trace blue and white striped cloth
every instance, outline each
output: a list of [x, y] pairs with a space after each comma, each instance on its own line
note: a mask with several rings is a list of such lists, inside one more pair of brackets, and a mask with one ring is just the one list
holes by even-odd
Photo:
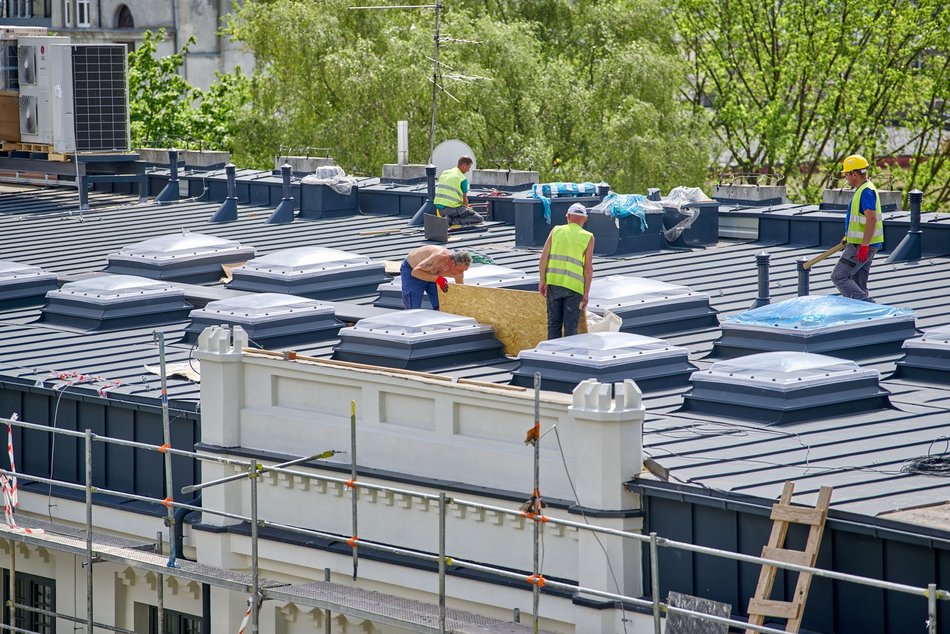
[[591, 182], [576, 183], [558, 182], [538, 184], [533, 185], [532, 190], [532, 196], [541, 200], [544, 210], [545, 219], [548, 224], [551, 224], [551, 215], [550, 198], [563, 197], [590, 196], [596, 195], [596, 185]]

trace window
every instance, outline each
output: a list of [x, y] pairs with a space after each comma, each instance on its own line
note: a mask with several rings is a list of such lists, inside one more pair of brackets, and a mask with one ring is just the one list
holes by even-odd
[[73, 5], [73, 0], [63, 0], [64, 4], [64, 26], [68, 27], [72, 27], [73, 23], [73, 17], [72, 13]]
[[10, 0], [5, 6], [6, 13], [3, 17], [27, 18], [32, 17], [32, 0]]
[[116, 12], [115, 27], [118, 29], [134, 29], [134, 20], [131, 11], [125, 4], [119, 6]]
[[[55, 612], [55, 580], [17, 572], [16, 576], [15, 603], [50, 612]], [[22, 609], [16, 609], [14, 626], [21, 629], [39, 634], [56, 634], [56, 620], [52, 615], [29, 611]], [[3, 592], [4, 600], [8, 600], [9, 584], [9, 571], [4, 570], [3, 579]], [[9, 625], [9, 611], [3, 610], [3, 622]]]
[[91, 0], [76, 0], [77, 7], [76, 20], [76, 25], [79, 27], [89, 27], [91, 24], [91, 19], [90, 10]]
[[[166, 609], [164, 612], [164, 630], [163, 634], [200, 634], [202, 621], [200, 617], [190, 615]], [[158, 634], [158, 611], [156, 606], [149, 606], [149, 634]]]

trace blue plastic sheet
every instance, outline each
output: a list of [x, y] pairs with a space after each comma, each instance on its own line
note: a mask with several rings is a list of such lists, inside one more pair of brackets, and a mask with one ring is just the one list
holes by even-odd
[[749, 310], [742, 313], [724, 318], [724, 320], [735, 324], [769, 326], [803, 330], [822, 328], [831, 326], [856, 323], [874, 319], [913, 316], [911, 310], [837, 296], [810, 295], [795, 298]]
[[645, 196], [637, 194], [618, 194], [611, 191], [597, 207], [604, 209], [611, 215], [616, 218], [633, 217], [637, 218], [639, 222], [641, 232], [646, 229], [647, 223], [645, 218], [646, 208], [657, 204], [652, 201], [648, 201]]
[[562, 182], [552, 182], [554, 183], [536, 184], [532, 186], [532, 194], [533, 198], [540, 199], [544, 209], [544, 214], [547, 224], [551, 224], [551, 215], [550, 198], [560, 197], [592, 196], [596, 195], [596, 185], [591, 182], [576, 183]]

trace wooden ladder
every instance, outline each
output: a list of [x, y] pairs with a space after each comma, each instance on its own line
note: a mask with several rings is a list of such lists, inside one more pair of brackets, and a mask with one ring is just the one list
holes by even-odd
[[[761, 557], [782, 562], [811, 567], [815, 567], [831, 497], [832, 487], [820, 487], [816, 506], [812, 508], [792, 505], [791, 501], [794, 490], [794, 482], [786, 482], [779, 502], [773, 505], [771, 518], [774, 522], [768, 544], [763, 547]], [[750, 599], [748, 610], [750, 625], [763, 625], [767, 617], [787, 619], [786, 632], [799, 632], [812, 577], [810, 573], [800, 572], [793, 599], [789, 602], [770, 599], [777, 570], [775, 566], [763, 564], [754, 597]], [[809, 525], [809, 533], [804, 551], [788, 550], [784, 546], [790, 523]], [[754, 630], [748, 629], [745, 634], [755, 634]]]

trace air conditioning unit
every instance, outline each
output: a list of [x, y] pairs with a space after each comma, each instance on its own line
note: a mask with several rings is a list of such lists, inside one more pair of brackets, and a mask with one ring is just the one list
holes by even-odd
[[[25, 38], [20, 47], [34, 46], [37, 59], [35, 66], [36, 86], [27, 86], [21, 81], [21, 141], [52, 145], [52, 151], [63, 153], [129, 151], [130, 143], [127, 66], [127, 52], [125, 44], [70, 44], [68, 38]], [[24, 114], [23, 94], [36, 96], [36, 133], [25, 132], [29, 116]], [[46, 40], [43, 44], [32, 40]]]
[[20, 141], [26, 143], [53, 145], [50, 103], [51, 72], [59, 62], [54, 58], [56, 46], [70, 43], [68, 37], [24, 37], [17, 40], [17, 73], [20, 95]]

